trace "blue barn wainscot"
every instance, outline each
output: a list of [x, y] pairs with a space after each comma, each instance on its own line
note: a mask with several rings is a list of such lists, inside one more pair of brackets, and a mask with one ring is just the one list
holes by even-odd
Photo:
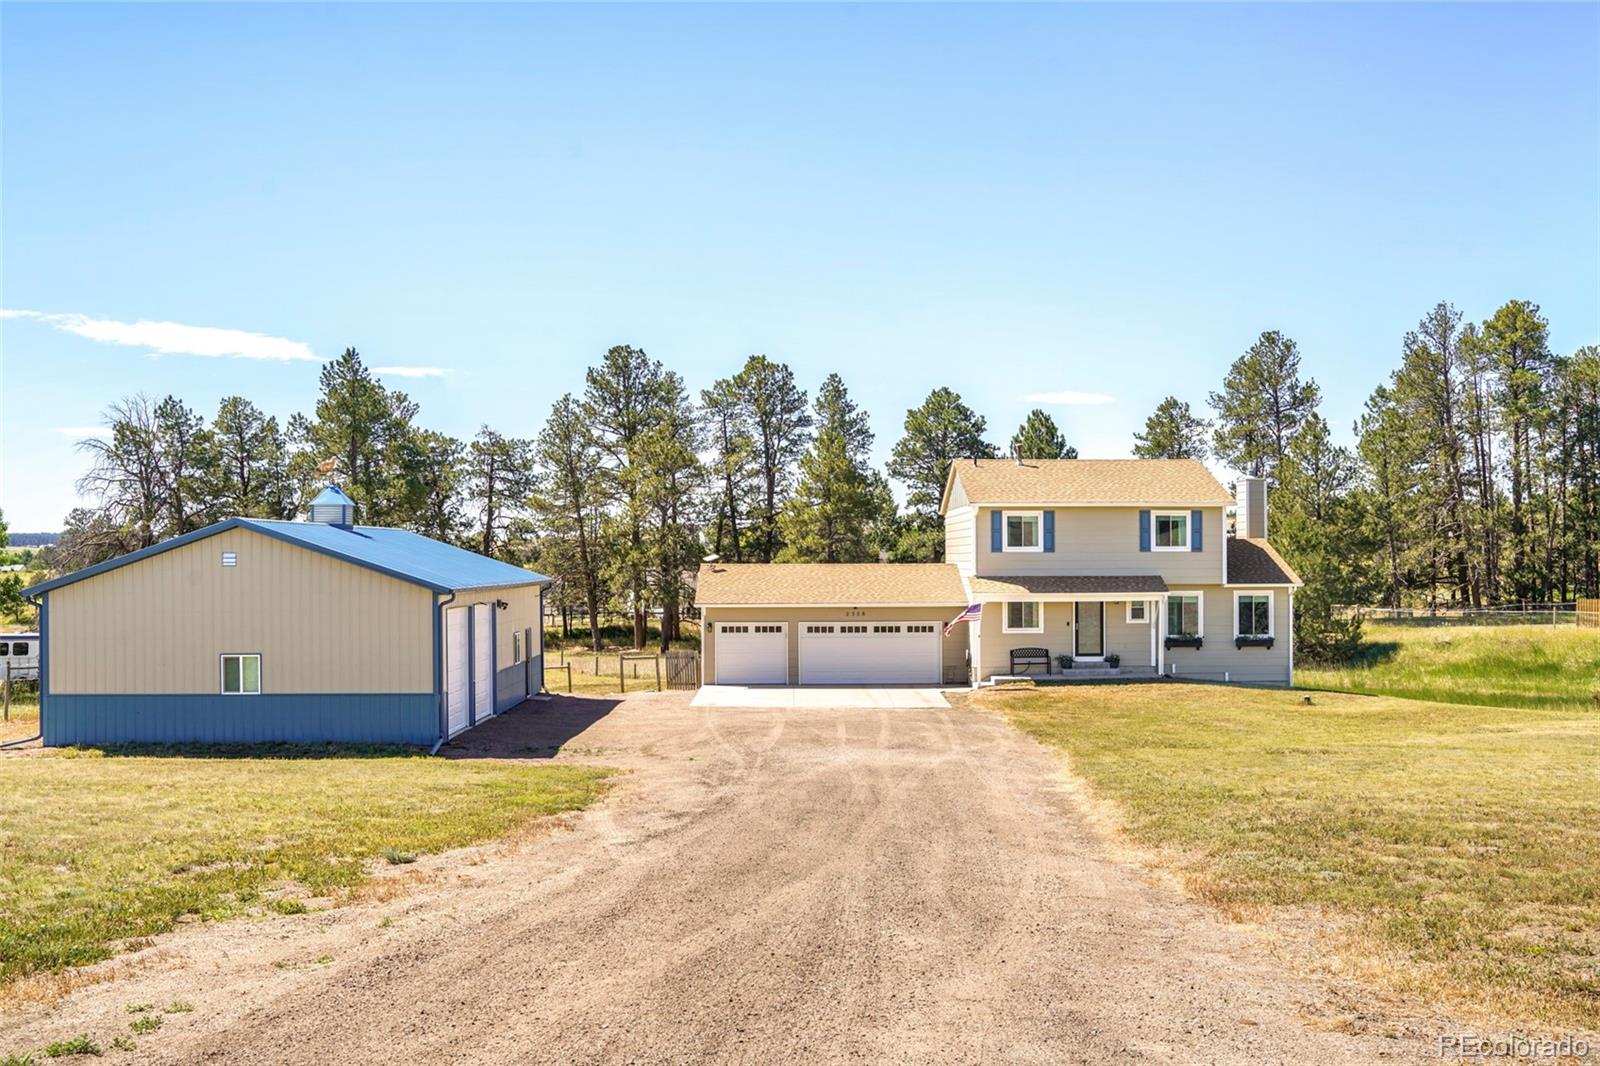
[[356, 507], [347, 495], [332, 485], [317, 495], [304, 522], [233, 518], [27, 589], [40, 614], [41, 728], [45, 744], [332, 742], [432, 745], [515, 706], [543, 689], [542, 602], [547, 577], [409, 531], [355, 524]]

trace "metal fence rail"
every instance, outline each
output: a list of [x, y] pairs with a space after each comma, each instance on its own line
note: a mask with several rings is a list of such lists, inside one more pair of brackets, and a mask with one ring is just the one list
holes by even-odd
[[1590, 624], [1582, 620], [1581, 604], [1600, 601], [1564, 601], [1566, 602], [1514, 604], [1485, 608], [1384, 608], [1359, 605], [1341, 605], [1336, 608], [1343, 616], [1357, 616], [1366, 621], [1423, 625], [1481, 625], [1532, 624], [1545, 625]]

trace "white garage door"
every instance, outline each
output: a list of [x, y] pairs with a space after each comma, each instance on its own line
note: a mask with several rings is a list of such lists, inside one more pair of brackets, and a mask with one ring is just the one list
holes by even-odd
[[492, 607], [487, 604], [476, 604], [472, 606], [474, 714], [476, 721], [482, 721], [494, 715], [495, 710], [493, 682], [495, 653], [492, 623]]
[[470, 673], [469, 654], [470, 608], [448, 608], [445, 612], [446, 641], [445, 656], [445, 680], [448, 735], [453, 736], [470, 726], [469, 699]]
[[788, 683], [788, 636], [786, 623], [718, 623], [715, 650], [716, 684], [767, 684], [784, 685]]
[[799, 643], [800, 684], [938, 684], [942, 680], [940, 623], [923, 621], [878, 621], [870, 622], [833, 622], [801, 623]]

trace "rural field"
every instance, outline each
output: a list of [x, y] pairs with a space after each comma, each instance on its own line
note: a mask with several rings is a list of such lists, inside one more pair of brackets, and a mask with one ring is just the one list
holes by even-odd
[[0, 853], [6, 862], [0, 880], [0, 986], [36, 975], [103, 960], [186, 919], [210, 920], [264, 913], [295, 913], [334, 904], [358, 891], [374, 865], [409, 863], [419, 856], [502, 836], [535, 818], [583, 808], [606, 788], [606, 771], [588, 768], [431, 759], [410, 752], [254, 750], [242, 758], [215, 749], [116, 755], [82, 748], [7, 755], [0, 767]]
[[[1130, 684], [989, 691], [976, 700], [1068, 757], [1072, 771], [1115, 807], [1127, 838], [1156, 852], [1194, 894], [1232, 916], [1298, 926], [1308, 913], [1331, 920], [1342, 965], [1377, 986], [1468, 1016], [1514, 1025], [1600, 1027], [1600, 714], [1570, 683], [1541, 675], [1527, 688], [1527, 706], [1467, 705], [1473, 691], [1509, 703], [1519, 690], [1481, 639], [1504, 633], [1434, 631], [1396, 635], [1398, 676], [1385, 674], [1381, 662], [1360, 676], [1363, 685], [1450, 693], [1455, 702], [1327, 692], [1272, 691], [1192, 684]], [[1593, 652], [1567, 631], [1543, 630], [1542, 662], [1592, 662]], [[1470, 666], [1458, 684], [1427, 662], [1432, 649]]]
[[1296, 668], [1296, 682], [1300, 687], [1408, 697], [1416, 699], [1507, 707], [1584, 708], [1600, 713], [1600, 630], [1546, 625], [1456, 626], [1384, 625], [1369, 623], [1365, 628], [1365, 650], [1354, 662], [1332, 667], [1305, 665]]

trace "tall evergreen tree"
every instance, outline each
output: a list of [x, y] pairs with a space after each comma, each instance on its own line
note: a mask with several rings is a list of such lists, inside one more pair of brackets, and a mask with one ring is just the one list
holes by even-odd
[[466, 449], [462, 442], [444, 434], [429, 430], [419, 430], [413, 434], [412, 449], [416, 457], [414, 464], [418, 501], [412, 520], [415, 532], [453, 544], [462, 539], [468, 523], [462, 512], [464, 491], [464, 458]]
[[274, 519], [293, 518], [294, 495], [289, 481], [287, 445], [276, 418], [266, 415], [247, 398], [231, 396], [222, 400], [211, 426], [211, 435], [216, 451], [215, 480], [210, 492], [221, 516], [238, 515]]
[[697, 456], [703, 445], [700, 420], [680, 376], [670, 370], [661, 375], [658, 416], [645, 435], [641, 450], [644, 498], [647, 504], [649, 561], [654, 597], [661, 609], [660, 648], [663, 655], [680, 636], [679, 624], [688, 596], [685, 577], [701, 554], [698, 504], [705, 471]]
[[417, 458], [412, 435], [417, 406], [403, 393], [389, 390], [371, 373], [354, 348], [347, 348], [340, 356], [323, 365], [319, 378], [321, 392], [312, 419], [297, 416], [291, 423], [291, 435], [301, 447], [291, 464], [303, 498], [320, 489], [317, 467], [328, 458], [338, 459], [335, 478], [356, 503], [361, 521], [374, 525], [409, 525], [417, 502], [414, 462]]
[[601, 531], [611, 483], [606, 474], [602, 452], [582, 405], [568, 393], [556, 402], [534, 446], [538, 477], [531, 504], [537, 525], [564, 547], [550, 556], [551, 573], [562, 584], [564, 597], [576, 589], [586, 611], [593, 651], [601, 650], [600, 612], [605, 596], [602, 579], [608, 565]]
[[805, 392], [796, 385], [791, 368], [761, 355], [752, 355], [731, 380], [733, 391], [744, 399], [752, 432], [761, 487], [759, 500], [750, 515], [751, 555], [759, 561], [772, 562], [782, 544], [777, 519], [794, 477], [795, 465], [805, 449], [811, 424]]
[[1317, 408], [1321, 392], [1314, 380], [1301, 380], [1299, 352], [1294, 341], [1275, 331], [1267, 331], [1231, 366], [1225, 378], [1222, 391], [1212, 393], [1209, 400], [1218, 417], [1213, 446], [1218, 457], [1234, 468], [1251, 475], [1273, 477], [1287, 452], [1288, 444], [1299, 424]]
[[1078, 457], [1076, 448], [1069, 446], [1052, 417], [1042, 409], [1034, 408], [1010, 440], [1010, 454], [1025, 459], [1074, 459]]
[[868, 454], [874, 438], [866, 414], [850, 398], [840, 375], [830, 374], [819, 389], [814, 407], [815, 435], [809, 450], [801, 459], [798, 484], [779, 517], [784, 546], [778, 558], [783, 561], [852, 562], [876, 559], [879, 546], [873, 540], [883, 521], [884, 495], [882, 481], [873, 477]]
[[1209, 453], [1208, 441], [1212, 433], [1211, 423], [1193, 414], [1189, 404], [1169, 395], [1161, 401], [1154, 412], [1147, 418], [1143, 432], [1135, 434], [1134, 456], [1139, 458], [1154, 459], [1206, 459]]
[[1536, 437], [1547, 421], [1550, 413], [1548, 396], [1554, 364], [1548, 345], [1548, 325], [1537, 304], [1514, 299], [1498, 309], [1482, 326], [1482, 341], [1497, 380], [1500, 418], [1509, 445], [1508, 464], [1511, 509], [1509, 542], [1511, 594], [1521, 600], [1537, 594], [1539, 567], [1532, 561], [1536, 536], [1530, 520], [1530, 498], [1537, 473]]
[[894, 447], [888, 467], [889, 474], [907, 486], [908, 535], [916, 540], [915, 548], [905, 553], [938, 562], [943, 559], [943, 539], [937, 535], [940, 521], [939, 510], [951, 463], [960, 458], [994, 458], [995, 447], [984, 439], [986, 421], [970, 409], [953, 390], [942, 386], [932, 391], [922, 405], [907, 412], [903, 436]]
[[508, 524], [520, 511], [532, 489], [532, 446], [529, 441], [505, 436], [485, 425], [466, 449], [464, 489], [466, 500], [479, 516], [478, 550], [485, 555], [493, 555]]
[[712, 549], [721, 558], [742, 562], [745, 558], [746, 516], [753, 512], [762, 476], [757, 461], [749, 407], [732, 379], [723, 378], [701, 392], [702, 419], [712, 453], [709, 474], [713, 481], [714, 498], [711, 504]]

